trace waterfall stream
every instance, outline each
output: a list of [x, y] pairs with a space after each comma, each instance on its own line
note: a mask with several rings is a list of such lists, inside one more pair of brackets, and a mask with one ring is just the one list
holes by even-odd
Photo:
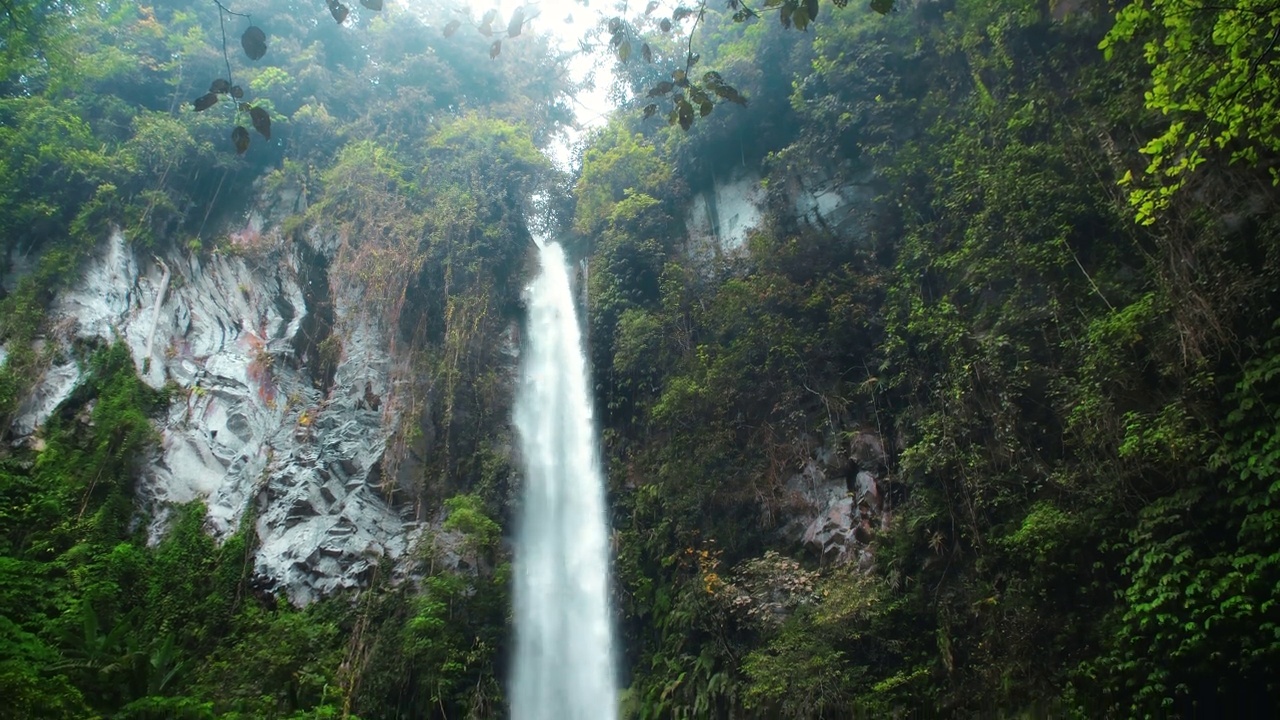
[[556, 243], [540, 244], [541, 271], [529, 290], [529, 324], [522, 362], [522, 375], [514, 412], [524, 464], [525, 486], [515, 563], [516, 648], [511, 697], [512, 720], [615, 720], [617, 708], [611, 626], [608, 606], [609, 556], [603, 481], [597, 449], [584, 350], [563, 249]]

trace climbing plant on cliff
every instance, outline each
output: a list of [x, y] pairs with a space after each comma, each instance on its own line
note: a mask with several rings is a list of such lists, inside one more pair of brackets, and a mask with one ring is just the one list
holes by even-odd
[[[1270, 0], [1142, 0], [1127, 4], [1117, 12], [1114, 26], [1100, 44], [1109, 59], [1122, 43], [1140, 43], [1152, 77], [1144, 98], [1148, 108], [1163, 115], [1164, 127], [1142, 147], [1149, 161], [1141, 174], [1124, 176], [1139, 223], [1151, 224], [1204, 164], [1218, 156], [1251, 165], [1280, 151], [1280, 46], [1280, 4]], [[1273, 167], [1269, 168], [1273, 182], [1280, 178]]]

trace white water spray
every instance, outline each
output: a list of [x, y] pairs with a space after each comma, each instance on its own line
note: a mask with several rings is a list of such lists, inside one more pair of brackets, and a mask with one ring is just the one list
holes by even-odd
[[529, 338], [524, 353], [521, 382], [515, 406], [515, 420], [525, 465], [525, 488], [515, 567], [516, 651], [511, 699], [512, 720], [615, 720], [617, 713], [611, 626], [608, 609], [609, 561], [603, 481], [596, 445], [585, 359], [563, 250], [557, 243], [539, 244], [542, 271], [529, 289]]

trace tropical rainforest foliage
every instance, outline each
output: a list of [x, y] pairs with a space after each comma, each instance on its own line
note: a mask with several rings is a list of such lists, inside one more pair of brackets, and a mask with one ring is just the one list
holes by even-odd
[[[223, 54], [222, 22], [233, 45], [251, 23], [210, 2], [0, 2], [0, 718], [501, 717], [509, 642], [506, 519], [515, 499], [499, 336], [520, 313], [531, 201], [547, 196], [577, 254], [588, 259], [588, 326], [615, 527], [616, 585], [626, 718], [903, 716], [1191, 717], [1269, 715], [1280, 700], [1280, 226], [1274, 220], [1280, 4], [1264, 0], [765, 2], [623, 10], [602, 26], [624, 103], [608, 124], [587, 138], [572, 180], [561, 176], [540, 152], [570, 117], [564, 63], [544, 38], [450, 10], [253, 1], [227, 5], [252, 18], [269, 39], [261, 59]], [[288, 222], [289, 234], [332, 233], [342, 241], [328, 273], [358, 285], [430, 389], [403, 399], [403, 411], [430, 413], [433, 427], [420, 484], [425, 501], [448, 511], [442, 530], [463, 534], [476, 572], [438, 570], [431, 540], [421, 543], [419, 582], [393, 584], [381, 567], [366, 589], [299, 608], [275, 597], [253, 576], [254, 522], [216, 543], [203, 529], [203, 507], [181, 507], [162, 542], [149, 547], [133, 489], [155, 440], [153, 420], [170, 399], [139, 382], [127, 348], [86, 344], [76, 348], [88, 378], [30, 442], [13, 445], [9, 427], [26, 391], [50, 360], [45, 306], [114, 227], [139, 248], [180, 247], [187, 253], [231, 252], [219, 233], [253, 196], [285, 188], [306, 194], [309, 207]], [[781, 530], [788, 525], [785, 482], [824, 449], [873, 433], [885, 441], [884, 506], [873, 536], [862, 538], [875, 562], [833, 565]], [[689, 241], [689, 205], [734, 173], [759, 178], [763, 217], [742, 248], [719, 249]], [[840, 188], [848, 199], [842, 218], [799, 211], [811, 187]], [[230, 88], [271, 118], [243, 155], [232, 142], [233, 127], [254, 120]]]
[[[886, 19], [861, 7], [822, 12], [806, 36], [766, 22], [745, 25], [709, 16], [697, 38], [701, 68], [733, 80], [752, 103], [742, 111], [712, 113], [686, 133], [637, 112], [652, 81], [644, 65], [619, 66], [641, 98], [594, 141], [580, 170], [577, 229], [592, 233], [591, 329], [620, 543], [617, 571], [626, 638], [630, 710], [638, 717], [880, 717], [911, 709], [947, 715], [1117, 716], [1267, 715], [1275, 708], [1280, 647], [1280, 537], [1276, 531], [1275, 385], [1276, 255], [1272, 80], [1278, 7], [1268, 3], [1134, 2], [1112, 17], [1104, 4], [957, 0], [904, 6]], [[825, 566], [811, 553], [778, 541], [787, 516], [786, 482], [820, 447], [839, 449], [868, 428], [891, 446], [884, 525], [871, 540], [875, 570]], [[742, 252], [689, 243], [684, 224], [689, 202], [736, 169], [760, 169], [768, 209]], [[852, 189], [847, 218], [795, 217], [812, 186]]]
[[[531, 194], [563, 182], [538, 148], [570, 117], [564, 68], [543, 37], [521, 36], [494, 62], [481, 38], [444, 39], [424, 18], [456, 13], [452, 7], [388, 8], [376, 15], [355, 8], [340, 27], [307, 4], [240, 2], [228, 5], [264, 29], [270, 46], [259, 59], [223, 50], [218, 6], [203, 2], [22, 3], [5, 3], [0, 63], [0, 343], [0, 440], [0, 718], [191, 718], [492, 716], [501, 708], [500, 670], [509, 601], [497, 523], [507, 493], [508, 461], [491, 449], [505, 438], [506, 394], [495, 364], [502, 354], [492, 339], [517, 316], [520, 272], [530, 244], [524, 218]], [[253, 577], [254, 521], [251, 510], [236, 533], [218, 542], [206, 534], [202, 505], [179, 508], [163, 541], [151, 548], [133, 491], [139, 467], [153, 458], [154, 429], [170, 398], [141, 384], [124, 345], [76, 347], [89, 377], [31, 442], [13, 447], [10, 426], [24, 394], [52, 359], [44, 307], [115, 226], [141, 251], [172, 248], [197, 257], [256, 250], [228, 239], [225, 228], [254, 195], [282, 192], [306, 198], [300, 212], [283, 223], [288, 242], [305, 243], [312, 232], [334, 237], [338, 250], [318, 280], [359, 285], [365, 308], [393, 328], [393, 343], [424, 380], [397, 400], [412, 410], [431, 392], [432, 437], [421, 494], [449, 515], [438, 531], [462, 538], [473, 571], [440, 570], [438, 545], [428, 535], [413, 561], [416, 583], [391, 586], [389, 568], [378, 568], [367, 591], [294, 609]], [[229, 96], [270, 112], [270, 129], [239, 156], [229, 134], [247, 116]], [[335, 332], [308, 350], [330, 380], [342, 343]], [[241, 89], [200, 110], [191, 102], [227, 75]], [[224, 14], [232, 43], [250, 20]]]

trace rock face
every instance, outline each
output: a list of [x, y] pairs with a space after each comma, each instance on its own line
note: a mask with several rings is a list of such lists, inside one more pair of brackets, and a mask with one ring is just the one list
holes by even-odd
[[[735, 165], [727, 175], [696, 194], [685, 213], [687, 240], [686, 255], [703, 269], [714, 267], [716, 261], [745, 254], [749, 233], [761, 222], [764, 207], [772, 191], [767, 193], [759, 170]], [[840, 236], [856, 238], [867, 236], [874, 214], [874, 170], [862, 167], [842, 167], [837, 171], [816, 175], [788, 177], [779, 190], [784, 204], [796, 218]]]
[[759, 172], [738, 166], [727, 177], [697, 194], [687, 211], [685, 221], [688, 237], [688, 252], [691, 257], [704, 263], [744, 252], [749, 230], [757, 226], [762, 216], [762, 207], [765, 199]]
[[857, 238], [866, 237], [874, 219], [875, 173], [871, 168], [847, 167], [834, 172], [804, 177], [794, 177], [789, 180], [786, 191], [795, 216], [839, 236]]
[[855, 562], [864, 569], [869, 568], [874, 561], [869, 544], [875, 531], [883, 527], [888, 518], [884, 511], [880, 486], [885, 477], [887, 465], [883, 444], [879, 436], [869, 431], [860, 431], [843, 447], [822, 446], [787, 483], [785, 505], [789, 519], [780, 531], [786, 536], [797, 539], [817, 554], [823, 562], [838, 565]]
[[[400, 421], [384, 401], [399, 377], [381, 321], [362, 309], [358, 288], [341, 289], [331, 299], [324, 268], [333, 251], [318, 234], [306, 242], [285, 242], [262, 229], [283, 202], [300, 203], [296, 196], [250, 212], [243, 228], [231, 237], [234, 252], [190, 253], [174, 248], [158, 256], [139, 255], [118, 232], [108, 239], [74, 288], [59, 293], [49, 312], [59, 335], [46, 341], [66, 344], [76, 339], [121, 340], [128, 344], [143, 380], [155, 388], [170, 383], [180, 389], [159, 429], [162, 445], [138, 482], [140, 498], [152, 515], [152, 540], [162, 535], [171, 507], [201, 498], [208, 507], [208, 527], [220, 537], [235, 531], [252, 506], [260, 545], [255, 572], [300, 605], [365, 580], [382, 557], [398, 560], [408, 555], [420, 531], [412, 498], [385, 488], [381, 470], [388, 439]], [[12, 429], [19, 442], [33, 434], [82, 379], [81, 370], [65, 351], [30, 395]], [[333, 334], [331, 368], [315, 367], [316, 344]]]

